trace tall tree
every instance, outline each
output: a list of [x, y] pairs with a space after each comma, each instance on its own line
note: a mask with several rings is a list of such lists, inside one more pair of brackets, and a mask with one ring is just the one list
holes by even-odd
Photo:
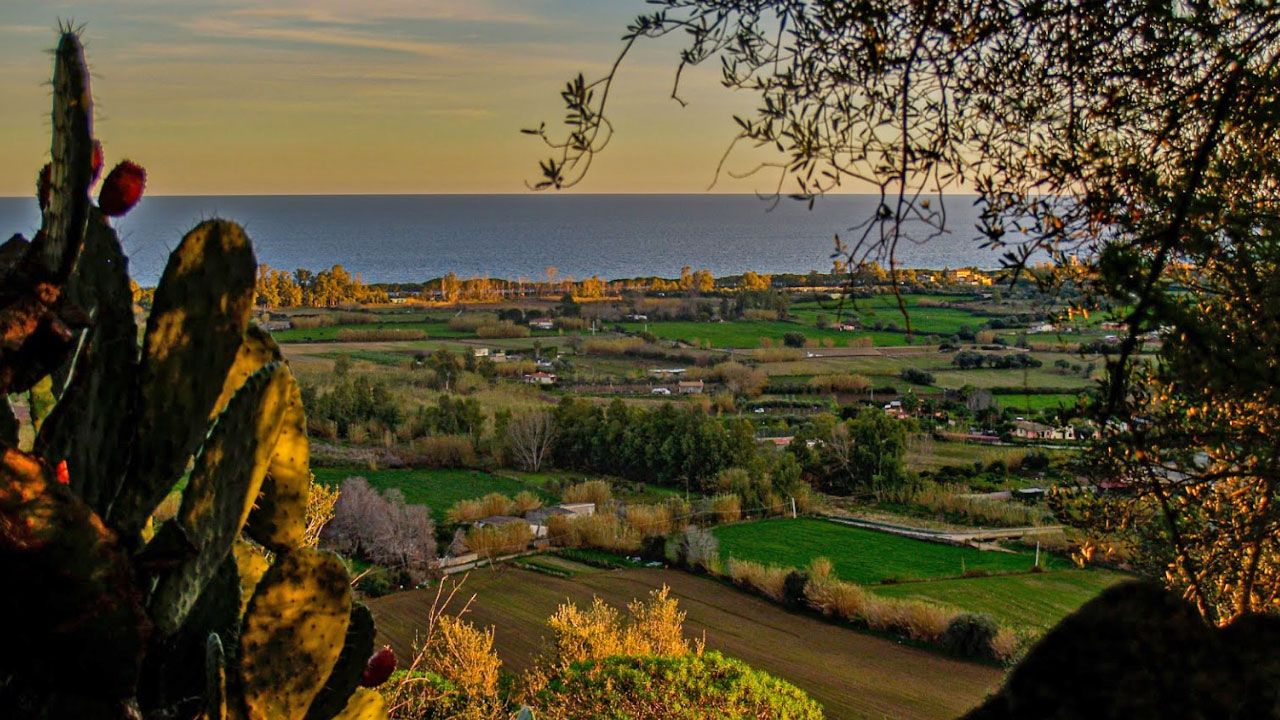
[[[1036, 276], [1047, 287], [1065, 284], [1082, 291], [1076, 310], [1107, 313], [1127, 324], [1095, 413], [1104, 435], [1087, 470], [1128, 490], [1124, 502], [1105, 501], [1070, 517], [1091, 529], [1116, 528], [1136, 548], [1148, 571], [1184, 593], [1210, 621], [1225, 622], [1250, 609], [1280, 610], [1280, 260], [1280, 123], [1275, 90], [1280, 81], [1280, 8], [1271, 3], [1122, 0], [1082, 3], [1059, 0], [863, 0], [847, 3], [788, 0], [656, 0], [657, 10], [634, 20], [624, 37], [623, 57], [642, 39], [678, 34], [684, 39], [675, 78], [692, 65], [715, 62], [727, 87], [758, 96], [756, 112], [735, 118], [737, 142], [777, 154], [757, 169], [776, 174], [776, 188], [808, 202], [853, 182], [875, 187], [881, 200], [836, 247], [848, 268], [878, 261], [899, 281], [898, 248], [906, 241], [927, 241], [947, 229], [945, 193], [972, 188], [979, 194], [981, 243], [1005, 250], [1007, 264], [1021, 274], [1037, 256], [1055, 260], [1055, 269]], [[543, 163], [542, 187], [563, 187], [579, 181], [612, 132], [606, 112], [616, 66], [594, 82], [578, 75], [562, 93], [569, 111], [564, 137], [532, 129], [553, 147], [554, 157]], [[1160, 334], [1158, 352], [1139, 358], [1153, 332]]]

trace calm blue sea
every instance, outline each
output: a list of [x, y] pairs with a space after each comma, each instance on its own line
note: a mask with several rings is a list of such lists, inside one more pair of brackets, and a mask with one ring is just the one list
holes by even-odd
[[[603, 195], [529, 194], [515, 195], [149, 197], [117, 224], [135, 279], [144, 284], [156, 283], [168, 253], [186, 231], [203, 218], [222, 217], [238, 220], [251, 235], [260, 261], [282, 269], [327, 267], [337, 263], [373, 282], [420, 282], [452, 271], [464, 276], [543, 278], [548, 266], [579, 279], [596, 273], [605, 278], [678, 275], [681, 266], [706, 267], [718, 276], [750, 270], [769, 273], [829, 270], [833, 236], [849, 237], [849, 229], [874, 211], [876, 200], [870, 196], [842, 196], [820, 200], [812, 211], [803, 203], [784, 199], [775, 206], [750, 195]], [[929, 268], [971, 266], [998, 268], [999, 252], [979, 249], [972, 197], [952, 196], [947, 201], [950, 235], [924, 243], [904, 242], [897, 253], [903, 266]], [[0, 237], [20, 232], [29, 237], [40, 224], [35, 199], [0, 198]]]

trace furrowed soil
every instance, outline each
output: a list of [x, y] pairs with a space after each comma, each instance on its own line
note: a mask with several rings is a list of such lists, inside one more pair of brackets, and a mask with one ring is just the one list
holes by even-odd
[[[710, 579], [675, 570], [642, 569], [589, 572], [570, 579], [508, 567], [473, 571], [454, 600], [453, 611], [474, 595], [465, 617], [480, 627], [495, 626], [495, 645], [507, 671], [519, 672], [527, 668], [543, 646], [548, 617], [567, 600], [585, 607], [595, 595], [618, 607], [666, 584], [687, 615], [685, 630], [691, 638], [705, 638], [707, 646], [795, 684], [824, 706], [828, 719], [845, 720], [860, 718], [954, 718], [973, 706], [999, 686], [1003, 676], [998, 668], [964, 662], [784, 610], [771, 603]], [[408, 657], [437, 591], [419, 590], [382, 597], [368, 603], [379, 625], [379, 642], [392, 644], [400, 657]]]

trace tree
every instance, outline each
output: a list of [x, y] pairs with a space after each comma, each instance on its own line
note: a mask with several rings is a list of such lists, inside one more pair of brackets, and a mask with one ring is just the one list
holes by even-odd
[[740, 288], [745, 291], [759, 292], [768, 290], [772, 279], [769, 275], [761, 275], [749, 270], [744, 273], [739, 284]]
[[440, 279], [440, 285], [441, 299], [447, 303], [456, 303], [461, 299], [462, 293], [462, 283], [454, 272], [449, 272]]
[[853, 419], [831, 426], [819, 447], [822, 460], [829, 468], [825, 483], [833, 493], [848, 495], [857, 492], [870, 492], [879, 499], [885, 490], [907, 480], [903, 463], [906, 444], [906, 433], [903, 424], [876, 408], [863, 408]]
[[363, 477], [350, 477], [344, 481], [333, 509], [333, 518], [320, 531], [320, 541], [324, 546], [343, 554], [364, 559], [405, 573], [413, 583], [423, 581], [436, 562], [436, 548], [433, 522], [427, 506], [406, 504], [403, 494], [399, 489], [388, 490], [385, 495], [380, 493]]
[[461, 374], [464, 368], [464, 361], [458, 356], [446, 348], [440, 348], [431, 354], [427, 360], [427, 367], [434, 373], [436, 386], [448, 393], [454, 383]]
[[556, 427], [553, 415], [546, 411], [533, 411], [513, 418], [506, 427], [507, 447], [523, 469], [533, 472], [538, 472], [551, 451], [556, 437]]
[[[853, 267], [867, 261], [887, 261], [891, 280], [899, 280], [896, 251], [903, 241], [926, 240], [945, 228], [944, 191], [968, 186], [977, 191], [984, 243], [1004, 250], [1015, 277], [1028, 272], [1047, 288], [1067, 283], [1080, 290], [1076, 310], [1114, 310], [1127, 324], [1093, 413], [1104, 434], [1088, 467], [1097, 479], [1128, 487], [1130, 500], [1076, 518], [1092, 530], [1115, 528], [1134, 537], [1151, 573], [1179, 590], [1212, 622], [1225, 622], [1249, 610], [1280, 608], [1280, 443], [1270, 431], [1280, 413], [1280, 365], [1274, 361], [1280, 318], [1280, 221], [1274, 189], [1280, 179], [1280, 116], [1273, 112], [1273, 90], [1280, 76], [1280, 8], [1268, 3], [1157, 3], [965, 0], [831, 2], [660, 0], [656, 11], [635, 20], [624, 37], [623, 56], [640, 40], [681, 33], [680, 69], [710, 61], [722, 69], [724, 85], [759, 96], [757, 112], [737, 119], [739, 142], [777, 150], [777, 184], [807, 202], [849, 181], [870, 182], [882, 201], [837, 250]], [[579, 181], [610, 135], [606, 104], [616, 66], [596, 82], [575, 77], [563, 95], [569, 110], [567, 140], [549, 137], [544, 126], [534, 131], [553, 146], [554, 157], [543, 164], [543, 187], [562, 187]], [[1153, 362], [1136, 361], [1145, 335], [1162, 330], [1164, 341]], [[1048, 255], [1052, 268], [1031, 268], [1032, 258]]]

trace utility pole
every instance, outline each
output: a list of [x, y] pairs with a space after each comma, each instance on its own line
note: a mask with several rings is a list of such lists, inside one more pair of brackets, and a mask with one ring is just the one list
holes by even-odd
[[796, 506], [795, 499], [793, 496], [789, 498], [790, 502], [792, 519], [797, 519], [797, 511]]

